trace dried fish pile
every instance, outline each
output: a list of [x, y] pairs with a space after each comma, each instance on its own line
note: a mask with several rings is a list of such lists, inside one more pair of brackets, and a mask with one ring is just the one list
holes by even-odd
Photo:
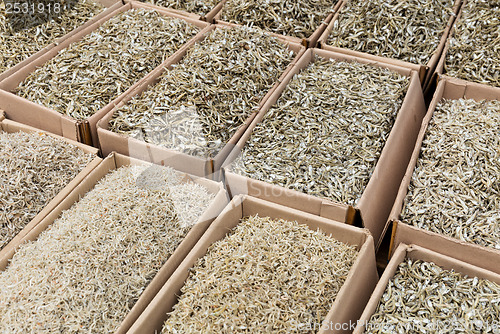
[[57, 17], [53, 17], [50, 21], [42, 22], [31, 22], [17, 23], [13, 25], [6, 18], [5, 14], [6, 10], [4, 1], [0, 1], [0, 73], [14, 66], [39, 51], [46, 46], [55, 41], [86, 22], [91, 18], [106, 9], [101, 5], [91, 0], [78, 0], [75, 5]]
[[223, 333], [248, 333], [289, 332], [292, 325], [321, 323], [325, 318], [357, 257], [356, 249], [318, 231], [310, 230], [307, 226], [281, 219], [277, 220], [253, 216], [244, 218], [231, 234], [210, 246], [206, 255], [197, 261], [182, 289], [182, 293], [170, 316], [164, 324], [163, 333], [198, 333], [202, 332]]
[[438, 104], [431, 120], [424, 138], [420, 155], [411, 181], [402, 212], [402, 218], [407, 222], [420, 228], [481, 245], [500, 249], [500, 116], [500, 101], [479, 101], [459, 99], [460, 100], [444, 100]]
[[[121, 168], [109, 174], [79, 201], [61, 215], [36, 241], [23, 244], [17, 251], [6, 270], [0, 273], [0, 332], [5, 333], [57, 333], [81, 332], [104, 333], [114, 332], [134, 305], [144, 289], [186, 235], [190, 227], [207, 207], [214, 197], [203, 187], [194, 183], [181, 184], [182, 176], [169, 168], [136, 166]], [[192, 210], [183, 217], [179, 213]]]
[[7, 245], [72, 179], [96, 156], [92, 154], [87, 154], [79, 148], [64, 141], [42, 134], [30, 134], [22, 132], [10, 133], [0, 131], [0, 249]]
[[273, 85], [293, 58], [293, 52], [277, 39], [258, 29], [243, 27], [230, 29], [218, 28], [210, 32], [204, 40], [191, 48], [183, 59], [171, 69], [164, 73], [157, 84], [132, 100], [116, 112], [110, 122], [110, 130], [141, 140], [203, 158], [215, 156], [251, 113], [257, 110], [259, 102]]
[[308, 67], [294, 77], [286, 88], [274, 107], [269, 110], [261, 123], [257, 125], [243, 150], [242, 155], [231, 167], [233, 171], [246, 176], [344, 203], [353, 204], [360, 198], [370, 178], [406, 93], [410, 79], [389, 70], [353, 62], [342, 62], [317, 58]]
[[16, 91], [18, 95], [77, 119], [85, 119], [93, 115], [156, 67], [170, 55], [176, 51], [199, 31], [198, 28], [180, 19], [161, 16], [157, 11], [139, 8], [129, 10], [115, 16], [81, 40], [72, 44], [35, 71], [20, 84]]
[[455, 25], [455, 30], [453, 35], [450, 40], [449, 48], [447, 53], [445, 67], [447, 75], [470, 81], [492, 85], [500, 88], [500, 1], [484, 0], [469, 0], [462, 9], [461, 17]]
[[337, 0], [312, 0], [292, 1], [270, 0], [262, 1], [250, 0], [228, 0], [223, 7], [221, 14], [221, 19], [225, 21], [241, 24], [255, 26], [275, 33], [302, 38], [307, 38], [315, 31], [330, 12], [332, 12]]
[[343, 8], [328, 39], [328, 44], [334, 46], [386, 57], [393, 58], [417, 64], [427, 64], [429, 60], [438, 47], [441, 37], [450, 17], [453, 13], [452, 8], [454, 0], [393, 0], [357, 1], [349, 0]]
[[489, 280], [464, 276], [452, 270], [445, 270], [433, 263], [417, 260], [406, 259], [399, 266], [394, 276], [389, 282], [376, 310], [369, 320], [366, 332], [371, 333], [442, 333], [447, 332], [462, 333], [496, 333], [498, 322], [500, 318], [500, 285]]
[[150, 2], [156, 5], [171, 8], [201, 15], [205, 15], [213, 9], [219, 2], [219, 0], [151, 0]]

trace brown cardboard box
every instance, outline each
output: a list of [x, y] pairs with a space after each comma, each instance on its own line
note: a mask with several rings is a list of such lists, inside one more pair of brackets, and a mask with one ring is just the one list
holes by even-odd
[[383, 234], [384, 225], [392, 207], [400, 183], [411, 155], [422, 119], [425, 113], [425, 107], [421, 88], [417, 73], [407, 68], [399, 67], [395, 65], [377, 62], [363, 58], [359, 58], [320, 49], [308, 49], [282, 81], [280, 85], [266, 102], [239, 141], [224, 163], [227, 167], [240, 153], [255, 127], [263, 118], [268, 110], [274, 105], [293, 76], [308, 65], [316, 54], [322, 57], [350, 61], [356, 61], [390, 69], [410, 78], [410, 85], [393, 127], [380, 156], [373, 174], [363, 194], [356, 207], [360, 212], [364, 226], [370, 230], [378, 247]]
[[[258, 214], [262, 217], [268, 216], [275, 219], [281, 218], [307, 224], [313, 230], [319, 229], [326, 233], [331, 234], [338, 240], [357, 247], [359, 254], [349, 274], [325, 320], [329, 327], [339, 324], [351, 323], [357, 320], [377, 281], [377, 275], [375, 265], [373, 239], [367, 230], [361, 229], [289, 208], [249, 196], [236, 196], [211, 226], [159, 292], [143, 313], [130, 329], [128, 333], [154, 333], [161, 330], [163, 324], [175, 303], [182, 287], [189, 274], [189, 270], [198, 259], [205, 255], [209, 246], [218, 240], [223, 239], [232, 228], [239, 224], [241, 217]], [[324, 330], [320, 332], [349, 332], [340, 330]]]
[[[67, 47], [72, 43], [78, 41], [88, 34], [96, 29], [113, 16], [133, 8], [139, 8], [154, 9], [166, 16], [180, 18], [203, 29], [209, 25], [204, 22], [176, 14], [166, 9], [160, 7], [133, 1], [125, 5], [117, 7], [112, 11], [108, 11], [106, 15], [76, 33], [48, 51], [43, 56], [39, 57], [0, 82], [0, 108], [4, 110], [10, 119], [32, 126], [75, 140], [91, 145], [97, 146], [98, 142], [96, 125], [98, 120], [111, 110], [120, 98], [134, 89], [143, 79], [130, 87], [121, 95], [117, 97], [107, 105], [91, 117], [85, 120], [77, 120], [41, 105], [32, 102], [11, 93], [27, 77], [37, 68], [41, 66], [58, 54], [58, 52]], [[173, 57], [191, 44], [191, 40], [170, 57]], [[162, 63], [157, 67], [162, 67]], [[169, 58], [164, 61], [168, 62]]]
[[[432, 232], [411, 226], [403, 222], [399, 221], [402, 208], [413, 173], [418, 160], [424, 136], [437, 104], [443, 99], [448, 99], [471, 98], [477, 100], [500, 100], [500, 89], [486, 85], [469, 82], [445, 76], [443, 76], [439, 82], [435, 93], [424, 119], [408, 166], [399, 188], [397, 196], [385, 227], [384, 232], [389, 229], [392, 222], [394, 222], [391, 249], [395, 249], [400, 243], [412, 243], [417, 242], [423, 246], [433, 250], [439, 251], [446, 255], [457, 256], [460, 260], [467, 261], [473, 260], [477, 256], [486, 256], [492, 252], [500, 253], [500, 251], [468, 243]], [[494, 270], [498, 265], [498, 260], [488, 263], [487, 269]], [[455, 253], [459, 248], [468, 249], [468, 252]]]
[[[20, 243], [24, 236], [39, 224], [49, 213], [53, 211], [66, 196], [73, 191], [82, 180], [101, 163], [102, 159], [96, 156], [74, 179], [69, 181], [65, 187], [26, 225], [23, 230], [16, 235], [11, 241], [0, 250], [0, 266], [10, 258], [15, 249]], [[85, 152], [96, 154], [98, 153], [98, 149], [55, 135], [13, 121], [5, 118], [4, 114], [0, 109], [0, 130], [9, 133], [17, 132], [36, 133], [43, 133], [52, 137], [63, 140], [76, 146]]]
[[[271, 32], [272, 35], [284, 38], [289, 41], [293, 43], [301, 44], [308, 48], [311, 47], [315, 47], [316, 44], [320, 36], [334, 16], [334, 14], [340, 7], [342, 3], [342, 0], [339, 0], [334, 7], [331, 12], [325, 15], [325, 19], [323, 21], [316, 29], [314, 33], [310, 36], [306, 38], [302, 38], [289, 36], [273, 33]], [[207, 17], [208, 22], [216, 23], [231, 24], [221, 20], [221, 16], [224, 10], [224, 5], [227, 0], [223, 0], [217, 5], [217, 10], [210, 13]]]
[[429, 84], [445, 44], [451, 28], [455, 20], [456, 13], [459, 11], [462, 0], [455, 0], [453, 11], [454, 15], [451, 15], [441, 37], [439, 45], [427, 64], [413, 64], [405, 61], [378, 56], [366, 53], [327, 45], [328, 38], [334, 27], [335, 21], [337, 21], [342, 11], [342, 9], [349, 0], [342, 0], [342, 4], [335, 14], [328, 26], [318, 40], [318, 47], [323, 49], [350, 55], [359, 57], [363, 57], [371, 60], [389, 63], [399, 66], [409, 68], [418, 72], [422, 86], [425, 89]]
[[50, 43], [42, 49], [36, 53], [32, 55], [23, 61], [8, 69], [2, 73], [0, 73], [0, 81], [16, 72], [17, 71], [42, 56], [50, 50], [79, 32], [84, 29], [106, 16], [111, 12], [123, 5], [120, 0], [96, 0], [94, 1], [101, 4], [108, 8], [103, 11], [89, 20], [81, 26], [68, 33], [54, 42]]
[[223, 180], [230, 197], [233, 198], [238, 195], [247, 195], [308, 213], [318, 216], [352, 225], [356, 224], [359, 218], [359, 214], [353, 207], [306, 194], [301, 192], [274, 185], [273, 184], [253, 179], [233, 173], [224, 171], [223, 174]]
[[[193, 156], [152, 144], [147, 143], [121, 134], [115, 133], [109, 130], [109, 123], [115, 111], [123, 106], [135, 96], [142, 93], [156, 84], [163, 73], [181, 60], [187, 52], [188, 48], [183, 48], [160, 67], [154, 70], [132, 89], [117, 100], [116, 106], [107, 113], [97, 124], [97, 129], [100, 145], [104, 155], [114, 151], [126, 155], [159, 164], [168, 161], [173, 164], [179, 156], [190, 161], [188, 172], [194, 175], [201, 176], [208, 176], [212, 179], [212, 174], [220, 169], [225, 159], [245, 130], [256, 115], [256, 113], [252, 113], [215, 157], [205, 159]], [[261, 106], [277, 87], [286, 74], [300, 57], [305, 48], [298, 44], [292, 43], [280, 37], [280, 39], [297, 55], [285, 70], [272, 88], [263, 98], [260, 103]], [[196, 42], [203, 40], [208, 32], [214, 29], [218, 29], [235, 27], [236, 25], [221, 24], [223, 25], [212, 25], [204, 29], [202, 33], [197, 35], [189, 44], [190, 47]]]
[[[483, 258], [477, 257], [466, 262], [460, 260], [456, 257], [448, 256], [440, 252], [440, 244], [435, 245], [436, 250], [432, 251], [423, 247], [419, 244], [413, 245], [400, 244], [379, 281], [364, 311], [354, 332], [356, 334], [364, 333], [365, 327], [371, 316], [376, 310], [379, 302], [390, 280], [394, 275], [397, 270], [398, 265], [407, 258], [417, 260], [432, 262], [446, 270], [454, 270], [459, 273], [473, 277], [477, 277], [500, 283], [500, 268], [497, 266], [495, 271], [484, 270], [482, 267]], [[461, 256], [465, 249], [456, 249], [455, 253]], [[498, 254], [496, 258], [498, 264]]]
[[[202, 185], [207, 188], [209, 192], [215, 194], [215, 198], [211, 204], [188, 233], [185, 238], [155, 276], [142, 293], [140, 297], [130, 312], [125, 318], [116, 333], [125, 333], [132, 324], [142, 312], [178, 266], [197, 242], [213, 221], [228, 203], [228, 199], [227, 194], [223, 188], [222, 184], [206, 179], [193, 177], [187, 174], [185, 176], [186, 182], [191, 181]], [[62, 200], [52, 212], [48, 215], [34, 228], [22, 238], [18, 242], [16, 247], [29, 240], [32, 241], [36, 240], [38, 236], [60, 216], [61, 212], [68, 209], [90, 190], [91, 190], [98, 181], [111, 171], [123, 166], [130, 165], [146, 165], [146, 162], [134, 159], [117, 154], [111, 154], [106, 158], [74, 189]], [[15, 252], [14, 246], [11, 251], [0, 260], [0, 270], [4, 270], [8, 264], [8, 260], [13, 256]]]

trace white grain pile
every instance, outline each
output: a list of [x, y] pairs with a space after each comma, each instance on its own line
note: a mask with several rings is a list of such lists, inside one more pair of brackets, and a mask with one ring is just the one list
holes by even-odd
[[[77, 332], [107, 333], [115, 331], [140, 296], [143, 290], [189, 231], [189, 227], [181, 227], [181, 220], [185, 219], [186, 225], [191, 225], [209, 205], [213, 198], [203, 187], [181, 184], [182, 177], [173, 170], [161, 167], [148, 168], [135, 166], [121, 168], [107, 175], [77, 203], [67, 210], [34, 242], [30, 242], [21, 246], [5, 271], [0, 274], [0, 332], [72, 333]], [[182, 202], [194, 211], [180, 220], [175, 202]]]

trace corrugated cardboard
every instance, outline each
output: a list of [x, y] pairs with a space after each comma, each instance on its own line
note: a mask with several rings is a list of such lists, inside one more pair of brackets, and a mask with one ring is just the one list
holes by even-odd
[[39, 51], [29, 57], [23, 61], [8, 69], [2, 73], [0, 73], [0, 81], [6, 78], [35, 60], [40, 57], [59, 44], [70, 38], [77, 33], [91, 25], [95, 22], [98, 21], [109, 14], [109, 13], [122, 6], [124, 4], [119, 0], [93, 0], [96, 2], [101, 4], [105, 7], [108, 7], [104, 11], [93, 17], [85, 23], [79, 27], [68, 33], [54, 42], [50, 43]]
[[[443, 99], [454, 99], [465, 98], [474, 99], [478, 101], [483, 99], [488, 100], [500, 100], [500, 89], [486, 85], [468, 82], [463, 80], [443, 76], [439, 82], [435, 93], [424, 119], [409, 163], [399, 188], [398, 193], [384, 230], [388, 230], [391, 222], [397, 222], [400, 218], [401, 212], [411, 179], [418, 160], [424, 136], [437, 104]], [[469, 250], [468, 257], [460, 258], [466, 261], [473, 258], [474, 254], [487, 254], [496, 250], [464, 242], [462, 241], [410, 226], [401, 221], [394, 225], [394, 230], [392, 238], [392, 250], [401, 242], [409, 243], [414, 242], [423, 242], [425, 246], [435, 251], [434, 247], [444, 243], [450, 248], [440, 250], [445, 254], [455, 256], [456, 249], [463, 248]]]
[[[318, 40], [322, 33], [327, 27], [330, 22], [334, 16], [334, 14], [341, 6], [343, 0], [339, 0], [335, 5], [331, 12], [325, 14], [325, 18], [322, 22], [316, 29], [312, 35], [306, 38], [302, 38], [284, 35], [279, 34], [271, 32], [270, 33], [275, 36], [283, 38], [293, 43], [301, 44], [307, 48], [315, 46]], [[210, 18], [210, 22], [215, 23], [232, 24], [221, 20], [221, 17], [224, 10], [224, 5], [227, 0], [222, 0], [216, 8], [219, 10], [212, 12], [210, 16], [208, 14], [206, 18]]]
[[[161, 330], [163, 323], [167, 317], [167, 313], [171, 311], [177, 300], [180, 290], [189, 274], [189, 270], [198, 259], [205, 255], [209, 246], [218, 240], [223, 239], [232, 228], [239, 224], [241, 217], [258, 214], [262, 217], [268, 216], [275, 219], [281, 218], [307, 224], [313, 230], [319, 229], [327, 234], [331, 234], [337, 239], [348, 244], [357, 246], [359, 254], [349, 274], [325, 320], [329, 324], [340, 324], [352, 322], [357, 320], [377, 281], [377, 275], [375, 265], [373, 239], [367, 230], [356, 228], [348, 225], [323, 218], [249, 196], [236, 196], [214, 222], [156, 296], [127, 333], [154, 333]], [[323, 331], [319, 333], [332, 332], [349, 332], [347, 331]]]
[[[188, 172], [194, 175], [201, 176], [208, 176], [213, 179], [213, 174], [220, 169], [227, 156], [231, 151], [236, 143], [243, 134], [248, 126], [256, 116], [256, 113], [252, 113], [215, 157], [205, 159], [188, 155], [171, 149], [164, 148], [158, 145], [150, 144], [121, 134], [115, 133], [109, 130], [109, 122], [117, 110], [130, 101], [133, 97], [142, 93], [156, 84], [160, 80], [159, 77], [176, 63], [178, 63], [187, 52], [188, 48], [183, 48], [160, 67], [157, 68], [149, 74], [138, 84], [126, 94], [122, 95], [117, 101], [116, 106], [107, 113], [97, 124], [97, 129], [100, 145], [104, 155], [113, 151], [159, 164], [165, 161], [174, 161], [180, 157], [190, 161]], [[305, 50], [301, 45], [290, 42], [282, 38], [279, 38], [297, 55], [270, 90], [261, 100], [260, 105], [264, 103], [278, 86], [280, 82]], [[203, 40], [207, 33], [214, 29], [229, 28], [237, 26], [235, 25], [221, 24], [223, 25], [212, 25], [206, 28], [191, 41], [188, 46], [192, 46], [196, 42]]]
[[[11, 241], [0, 250], [0, 264], [5, 262], [7, 258], [11, 258], [8, 254], [12, 253], [19, 244], [23, 237], [41, 222], [48, 214], [54, 210], [65, 197], [72, 191], [73, 191], [80, 182], [99, 165], [102, 159], [96, 156], [74, 179], [70, 180], [66, 186], [25, 226], [23, 230], [16, 235]], [[97, 149], [68, 139], [39, 130], [13, 121], [5, 118], [4, 112], [0, 110], [0, 130], [9, 133], [20, 132], [45, 134], [52, 137], [65, 141], [78, 147], [86, 153], [98, 154], [98, 150]]]
[[230, 197], [233, 198], [238, 195], [247, 195], [315, 215], [351, 225], [355, 225], [358, 213], [353, 207], [306, 194], [301, 192], [289, 189], [258, 180], [253, 179], [233, 173], [224, 171], [223, 173], [223, 180]]
[[380, 156], [373, 174], [356, 207], [360, 211], [364, 226], [369, 229], [373, 236], [377, 247], [383, 236], [384, 225], [389, 214], [408, 163], [425, 113], [425, 105], [417, 72], [391, 64], [382, 63], [366, 59], [314, 48], [308, 49], [286, 76], [270, 98], [266, 102], [239, 141], [224, 163], [228, 167], [241, 152], [256, 125], [260, 122], [267, 112], [276, 102], [290, 80], [300, 71], [310, 63], [315, 55], [323, 57], [347, 61], [356, 61], [366, 64], [390, 69], [403, 75], [410, 77], [410, 85], [393, 127]]
[[[98, 120], [104, 116], [119, 101], [122, 96], [126, 95], [136, 87], [143, 79], [130, 87], [122, 94], [116, 98], [92, 116], [85, 120], [77, 120], [41, 105], [31, 102], [12, 93], [22, 81], [26, 79], [36, 68], [41, 66], [71, 44], [80, 40], [85, 36], [96, 29], [112, 17], [122, 12], [135, 8], [155, 9], [164, 16], [180, 18], [201, 28], [205, 28], [208, 24], [204, 22], [173, 13], [160, 7], [133, 1], [131, 1], [125, 5], [117, 7], [112, 11], [108, 11], [106, 15], [95, 21], [84, 29], [82, 29], [56, 46], [52, 48], [42, 56], [31, 62], [0, 82], [0, 108], [5, 110], [8, 118], [38, 128], [97, 147], [98, 141], [96, 125]], [[187, 47], [190, 42], [188, 42], [170, 57], [174, 57], [176, 53]], [[157, 67], [162, 67], [162, 63]]]
[[327, 45], [328, 38], [334, 27], [335, 21], [337, 21], [341, 13], [342, 9], [349, 0], [342, 0], [342, 4], [338, 9], [326, 29], [318, 40], [318, 47], [327, 50], [359, 57], [363, 57], [375, 61], [390, 63], [399, 66], [409, 68], [418, 72], [422, 87], [425, 89], [429, 84], [444, 47], [449, 34], [450, 30], [454, 23], [455, 17], [459, 10], [462, 0], [455, 0], [453, 11], [454, 15], [451, 15], [441, 37], [439, 45], [429, 60], [427, 64], [413, 64], [405, 61], [389, 58], [373, 55], [366, 53]]
[[[185, 177], [186, 182], [192, 181], [200, 184], [206, 187], [210, 193], [216, 194], [212, 203], [194, 225], [181, 243], [142, 293], [140, 297], [130, 312], [125, 318], [119, 328], [115, 333], [125, 333], [132, 324], [147, 306], [152, 299], [193, 247], [214, 220], [228, 203], [228, 199], [227, 194], [223, 188], [222, 184], [206, 179], [193, 177], [187, 174]], [[72, 191], [63, 199], [55, 209], [17, 243], [16, 247], [28, 240], [33, 241], [37, 239], [39, 235], [59, 217], [62, 211], [67, 210], [90, 190], [91, 190], [98, 181], [111, 171], [123, 166], [130, 165], [143, 165], [147, 164], [146, 162], [124, 156], [117, 154], [111, 154], [96, 168]], [[0, 270], [4, 270], [15, 252], [14, 247], [8, 254], [0, 260]]]
[[[446, 270], [453, 270], [464, 275], [486, 279], [500, 284], [500, 267], [497, 266], [495, 271], [491, 271], [483, 269], [482, 264], [482, 258], [477, 257], [466, 262], [459, 260], [458, 257], [447, 256], [439, 251], [439, 244], [434, 247], [438, 250], [432, 251], [420, 246], [420, 244], [412, 245], [400, 244], [377, 285], [359, 321], [359, 327], [358, 325], [353, 333], [360, 334], [364, 332], [365, 326], [368, 322], [371, 316], [376, 310], [379, 302], [390, 280], [396, 272], [398, 265], [407, 258], [415, 260], [420, 260], [428, 262], [432, 262]], [[459, 255], [465, 250], [459, 249], [455, 252]]]

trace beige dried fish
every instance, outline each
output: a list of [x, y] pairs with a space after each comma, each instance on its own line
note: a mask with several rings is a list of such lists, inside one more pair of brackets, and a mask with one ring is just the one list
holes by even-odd
[[167, 7], [173, 9], [186, 11], [186, 12], [198, 14], [203, 16], [207, 14], [221, 1], [218, 0], [150, 0], [152, 1], [147, 1], [159, 6]]

